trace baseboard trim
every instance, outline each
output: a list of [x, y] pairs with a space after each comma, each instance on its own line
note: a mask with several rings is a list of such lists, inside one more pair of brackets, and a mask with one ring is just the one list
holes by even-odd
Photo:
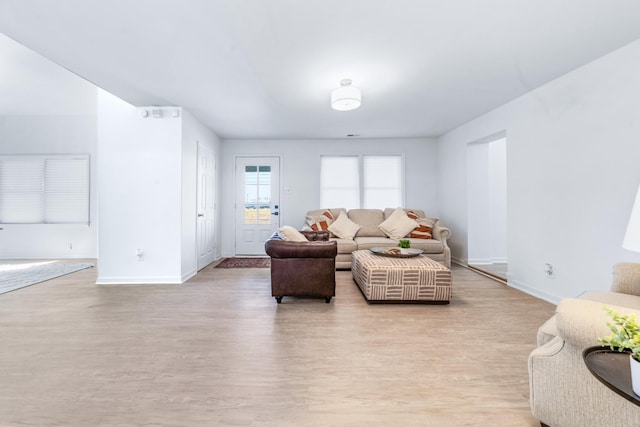
[[167, 276], [163, 277], [117, 277], [98, 277], [96, 281], [96, 285], [131, 285], [154, 284], [182, 284], [183, 282], [180, 277]]
[[557, 296], [546, 293], [525, 284], [521, 282], [511, 279], [507, 284], [511, 287], [519, 290], [530, 295], [548, 302], [552, 304], [556, 305], [560, 302], [561, 298]]

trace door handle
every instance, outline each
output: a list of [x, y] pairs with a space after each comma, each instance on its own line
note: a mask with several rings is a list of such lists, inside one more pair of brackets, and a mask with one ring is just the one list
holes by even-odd
[[279, 215], [279, 212], [273, 212], [270, 214], [277, 216]]
[[204, 217], [204, 214], [201, 213], [196, 216], [200, 217]]

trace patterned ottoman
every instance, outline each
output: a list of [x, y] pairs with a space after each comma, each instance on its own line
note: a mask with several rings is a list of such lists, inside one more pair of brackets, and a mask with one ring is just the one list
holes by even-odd
[[367, 301], [372, 302], [409, 302], [439, 304], [448, 304], [451, 296], [451, 271], [443, 265], [423, 255], [409, 258], [397, 258], [377, 255], [368, 250], [360, 250], [352, 252], [352, 271], [353, 277]]

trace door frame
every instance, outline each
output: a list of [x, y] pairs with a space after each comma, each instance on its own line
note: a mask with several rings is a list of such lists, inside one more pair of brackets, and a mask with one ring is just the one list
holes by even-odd
[[[283, 188], [283, 172], [284, 168], [283, 163], [283, 155], [279, 154], [263, 154], [259, 155], [243, 154], [237, 154], [233, 156], [232, 176], [233, 176], [232, 180], [233, 202], [234, 200], [232, 213], [233, 217], [233, 256], [237, 256], [237, 250], [236, 246], [237, 240], [237, 236], [238, 218], [236, 210], [239, 202], [237, 198], [237, 162], [239, 158], [249, 158], [253, 159], [268, 158], [277, 158], [279, 166], [279, 181], [278, 185], [279, 199], [279, 224], [282, 225], [282, 216], [283, 196], [284, 195]], [[242, 255], [242, 257], [251, 257], [248, 255]]]

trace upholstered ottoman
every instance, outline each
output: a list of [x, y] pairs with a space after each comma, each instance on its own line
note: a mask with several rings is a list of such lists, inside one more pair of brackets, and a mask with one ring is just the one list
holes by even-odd
[[352, 271], [353, 277], [367, 301], [384, 303], [393, 302], [406, 302], [440, 304], [448, 304], [451, 297], [451, 271], [443, 265], [423, 255], [409, 258], [397, 258], [377, 255], [368, 250], [359, 250], [352, 253]]

